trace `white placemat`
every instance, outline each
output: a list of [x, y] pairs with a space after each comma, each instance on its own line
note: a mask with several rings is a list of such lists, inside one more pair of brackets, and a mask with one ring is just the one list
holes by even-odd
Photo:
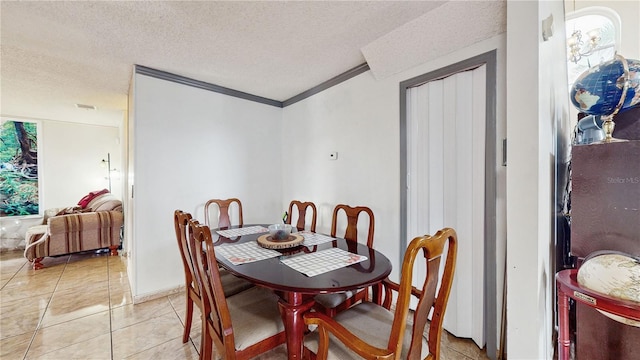
[[307, 254], [296, 256], [281, 260], [282, 263], [310, 277], [311, 277], [344, 267], [367, 260], [366, 256], [351, 253], [339, 248], [332, 248]]
[[302, 235], [304, 238], [303, 246], [311, 246], [318, 245], [323, 243], [330, 242], [337, 239], [326, 235], [314, 233], [309, 231], [301, 231], [301, 232], [296, 233]]
[[262, 226], [250, 226], [248, 227], [236, 228], [225, 230], [219, 230], [215, 232], [221, 236], [229, 238], [234, 237], [251, 234], [262, 233], [268, 232], [268, 229]]
[[230, 245], [228, 244], [216, 246], [215, 249], [216, 257], [223, 257], [231, 262], [232, 264], [237, 265], [258, 261], [282, 255], [277, 251], [264, 248], [258, 245], [257, 241], [251, 241], [246, 243]]

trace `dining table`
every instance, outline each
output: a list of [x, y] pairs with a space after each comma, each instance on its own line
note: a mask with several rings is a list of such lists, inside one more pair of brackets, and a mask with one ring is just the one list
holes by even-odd
[[[255, 255], [243, 252], [242, 248], [267, 254], [258, 246], [258, 238], [268, 233], [267, 229], [268, 225], [261, 224], [217, 228], [212, 233], [218, 264], [230, 272], [255, 284], [273, 290], [279, 297], [279, 309], [285, 329], [288, 359], [302, 359], [304, 352], [304, 337], [306, 329], [302, 315], [314, 306], [314, 296], [320, 294], [337, 293], [360, 289], [378, 284], [390, 274], [392, 266], [388, 258], [378, 251], [364, 244], [320, 234], [304, 231], [292, 234], [305, 237], [299, 246], [280, 249], [264, 249], [274, 251], [268, 255]], [[306, 269], [296, 267], [307, 262], [320, 268]], [[336, 265], [342, 261], [346, 263]]]

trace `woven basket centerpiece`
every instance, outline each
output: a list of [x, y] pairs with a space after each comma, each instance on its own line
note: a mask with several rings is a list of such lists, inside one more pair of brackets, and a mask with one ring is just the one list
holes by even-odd
[[293, 227], [288, 224], [273, 224], [268, 227], [269, 231], [269, 234], [263, 235], [258, 237], [257, 241], [260, 246], [271, 249], [284, 249], [298, 246], [304, 239], [301, 235], [291, 234]]
[[259, 245], [265, 248], [272, 249], [283, 249], [295, 247], [300, 245], [304, 241], [304, 237], [300, 235], [296, 234], [292, 234], [288, 235], [285, 239], [275, 239], [271, 234], [266, 234], [258, 237], [257, 241]]

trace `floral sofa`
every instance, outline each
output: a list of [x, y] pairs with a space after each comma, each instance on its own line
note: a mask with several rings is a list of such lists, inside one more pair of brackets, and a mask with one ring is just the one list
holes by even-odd
[[41, 262], [44, 257], [62, 255], [85, 251], [109, 248], [111, 255], [118, 255], [117, 249], [120, 245], [120, 234], [123, 223], [122, 202], [106, 190], [93, 192], [83, 198], [76, 207], [49, 209], [45, 211], [43, 223], [28, 229], [25, 237], [26, 245], [24, 255], [33, 265], [33, 269], [39, 269], [45, 266]]

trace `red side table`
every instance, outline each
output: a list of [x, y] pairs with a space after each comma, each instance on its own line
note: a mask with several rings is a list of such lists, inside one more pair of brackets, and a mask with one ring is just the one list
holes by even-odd
[[570, 355], [569, 320], [569, 297], [588, 306], [633, 320], [640, 321], [640, 303], [613, 298], [590, 290], [582, 287], [577, 281], [578, 269], [568, 269], [560, 271], [556, 275], [556, 281], [558, 292], [559, 330], [558, 342], [559, 360], [570, 360]]

